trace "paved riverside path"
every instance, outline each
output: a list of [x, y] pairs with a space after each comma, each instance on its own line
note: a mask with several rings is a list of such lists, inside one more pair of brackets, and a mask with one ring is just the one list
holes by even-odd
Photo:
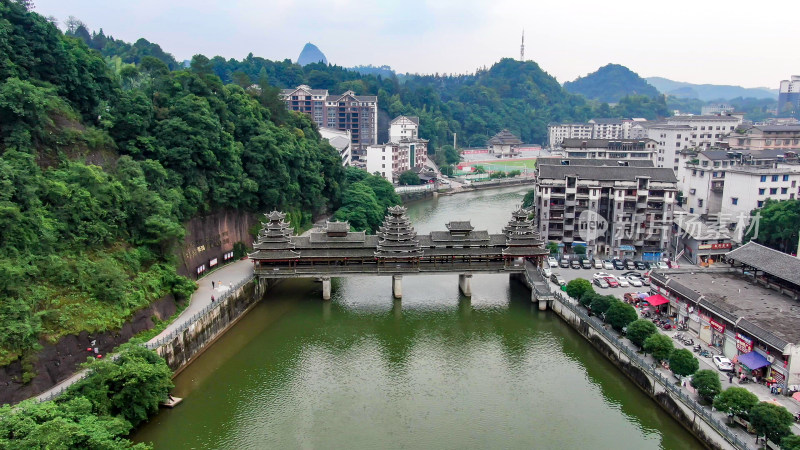
[[[248, 259], [233, 262], [205, 275], [201, 278], [197, 280], [198, 288], [192, 295], [188, 306], [168, 327], [157, 336], [148, 342], [155, 342], [162, 337], [166, 336], [179, 327], [187, 320], [195, 314], [201, 311], [210, 304], [212, 295], [217, 299], [232, 286], [244, 279], [250, 277], [253, 273], [253, 262]], [[212, 290], [212, 281], [216, 284]]]

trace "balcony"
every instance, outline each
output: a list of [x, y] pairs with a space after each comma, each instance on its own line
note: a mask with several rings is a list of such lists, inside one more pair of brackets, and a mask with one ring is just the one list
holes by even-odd
[[576, 202], [573, 198], [573, 200], [566, 200], [565, 202], [565, 206], [569, 207], [573, 207], [576, 206]]
[[647, 209], [651, 211], [662, 211], [665, 204], [661, 203], [648, 203], [647, 205]]
[[714, 192], [719, 192], [719, 193], [723, 192], [724, 188], [724, 182], [713, 182], [711, 185], [711, 190]]
[[550, 216], [550, 220], [562, 220], [564, 219], [564, 215], [562, 214], [553, 214]]
[[565, 209], [565, 205], [563, 203], [561, 204], [551, 204], [550, 206], [550, 210], [553, 211], [562, 211]]
[[566, 231], [574, 231], [574, 224], [563, 223], [563, 230]]
[[565, 243], [572, 243], [574, 240], [575, 239], [571, 236], [565, 236], [562, 238], [562, 242]]

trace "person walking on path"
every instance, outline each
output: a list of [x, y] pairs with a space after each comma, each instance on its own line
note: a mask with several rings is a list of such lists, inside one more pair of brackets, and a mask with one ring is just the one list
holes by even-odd
[[214, 296], [212, 294], [211, 299], [212, 304], [215, 300]]
[[730, 384], [732, 384], [733, 374], [734, 373], [730, 372], [728, 373], [729, 383]]
[[212, 287], [213, 290], [215, 287], [215, 281], [213, 280], [211, 281]]

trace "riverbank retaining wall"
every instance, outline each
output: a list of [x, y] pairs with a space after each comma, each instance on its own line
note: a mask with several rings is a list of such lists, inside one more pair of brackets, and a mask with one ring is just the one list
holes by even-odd
[[255, 306], [272, 285], [276, 284], [278, 280], [272, 280], [259, 290], [256, 289], [256, 284], [253, 277], [242, 281], [225, 293], [216, 301], [185, 321], [182, 325], [168, 335], [154, 341], [149, 342], [147, 346], [161, 355], [176, 375], [201, 354], [217, 339], [221, 336], [252, 308]]
[[630, 348], [622, 343], [602, 324], [590, 317], [568, 298], [557, 292], [551, 308], [560, 318], [570, 325], [613, 363], [643, 391], [708, 447], [714, 449], [741, 449], [749, 447], [726, 429], [727, 426], [712, 416], [709, 410], [690, 398], [670, 379], [661, 374], [645, 361]]

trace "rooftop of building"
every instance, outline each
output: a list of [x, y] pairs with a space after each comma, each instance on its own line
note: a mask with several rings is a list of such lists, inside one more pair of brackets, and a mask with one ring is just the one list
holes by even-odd
[[557, 165], [547, 165], [539, 163], [538, 167], [539, 175], [539, 179], [563, 179], [569, 175], [573, 175], [583, 179], [606, 181], [635, 181], [637, 177], [647, 177], [652, 181], [661, 182], [678, 183], [674, 171], [670, 168], [641, 167], [629, 166], [619, 166]]
[[654, 140], [646, 138], [638, 139], [591, 139], [569, 138], [565, 138], [560, 145], [564, 148], [612, 148], [618, 144], [635, 144], [644, 145], [649, 142], [655, 142]]
[[[721, 313], [741, 318], [763, 329], [766, 333], [756, 333], [758, 338], [768, 340], [777, 347], [782, 348], [780, 340], [791, 343], [800, 343], [800, 329], [797, 325], [800, 321], [800, 304], [786, 296], [767, 288], [753, 284], [744, 276], [730, 272], [698, 272], [693, 273], [665, 274], [670, 278], [676, 281], [681, 285], [703, 296], [704, 300]], [[769, 333], [775, 336], [778, 340], [770, 339]]]
[[503, 129], [494, 136], [487, 141], [487, 145], [518, 145], [523, 143], [521, 140], [507, 129]]
[[706, 150], [704, 151], [698, 152], [698, 156], [702, 156], [703, 158], [708, 159], [713, 161], [720, 160], [726, 160], [733, 159], [735, 155], [731, 152], [723, 150]]
[[705, 223], [700, 220], [698, 216], [676, 211], [673, 219], [673, 223], [695, 240], [717, 240], [721, 239], [730, 240], [731, 237], [727, 229], [719, 224], [709, 223]]
[[800, 259], [779, 251], [767, 247], [752, 241], [726, 254], [726, 257], [749, 266], [754, 267], [781, 279], [800, 286]]
[[750, 129], [756, 129], [760, 130], [764, 132], [800, 132], [800, 125], [763, 125], [759, 126], [754, 126]]
[[409, 120], [417, 125], [419, 125], [419, 117], [417, 116], [408, 116], [400, 115], [395, 118], [391, 121], [391, 125], [398, 121], [405, 118]]
[[668, 122], [676, 120], [705, 121], [713, 120], [721, 121], [738, 120], [739, 118], [735, 116], [731, 115], [681, 115], [677, 116], [673, 116], [666, 119]]
[[766, 175], [771, 175], [794, 174], [798, 173], [797, 168], [795, 167], [783, 166], [785, 167], [759, 166], [746, 164], [744, 165], [735, 165], [726, 169], [726, 173], [739, 173], [757, 176]]
[[626, 165], [634, 167], [654, 167], [654, 162], [649, 159], [635, 159], [631, 160], [603, 159], [574, 158], [558, 157], [542, 157], [537, 160], [537, 165], [553, 165], [586, 166], [622, 166]]
[[692, 127], [688, 125], [682, 125], [670, 124], [663, 121], [657, 121], [659, 122], [654, 122], [640, 123], [643, 127], [648, 129], [671, 130], [687, 130], [687, 131], [692, 129]]
[[621, 124], [623, 123], [623, 119], [617, 118], [594, 118], [590, 120], [590, 122], [598, 124]]

